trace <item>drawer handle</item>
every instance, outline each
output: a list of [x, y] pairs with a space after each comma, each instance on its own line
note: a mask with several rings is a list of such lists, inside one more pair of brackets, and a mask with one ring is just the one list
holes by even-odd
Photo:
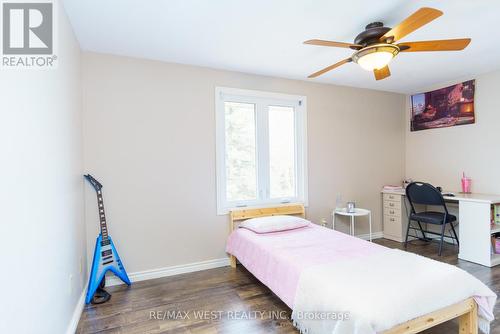
[[390, 199], [394, 199], [394, 196], [390, 195], [389, 197]]
[[394, 204], [393, 203], [389, 203], [389, 206], [394, 207]]
[[394, 222], [396, 220], [394, 218], [390, 218], [390, 221]]
[[390, 213], [393, 214], [394, 214], [395, 211], [394, 210], [390, 210]]

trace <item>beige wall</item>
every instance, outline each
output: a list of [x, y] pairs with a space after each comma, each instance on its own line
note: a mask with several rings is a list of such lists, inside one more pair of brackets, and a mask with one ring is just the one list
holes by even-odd
[[[401, 182], [404, 170], [404, 119], [405, 97], [398, 94], [289, 80], [115, 56], [87, 53], [83, 57], [84, 115], [84, 160], [86, 171], [95, 174], [104, 184], [104, 196], [110, 232], [129, 272], [133, 272], [225, 257], [225, 242], [228, 232], [228, 217], [216, 215], [215, 127], [214, 88], [221, 86], [305, 95], [308, 103], [308, 154], [309, 198], [308, 217], [318, 223], [323, 216], [329, 220], [338, 192], [344, 200], [355, 199], [359, 206], [372, 209], [374, 214], [374, 231], [381, 231], [379, 191], [384, 184]], [[87, 228], [90, 252], [98, 231], [96, 202], [94, 192], [87, 185], [86, 193]], [[367, 233], [366, 224], [360, 221], [358, 233]]]
[[[425, 181], [441, 186], [445, 189], [452, 191], [460, 190], [460, 179], [463, 171], [473, 179], [472, 192], [500, 194], [500, 183], [499, 179], [500, 163], [499, 147], [500, 141], [500, 113], [498, 99], [498, 95], [500, 91], [500, 71], [476, 77], [475, 111], [476, 115], [476, 124], [413, 132], [409, 131], [410, 105], [408, 96], [407, 101], [405, 128], [406, 132], [406, 176], [414, 180]], [[435, 89], [474, 78], [463, 78], [465, 79], [433, 86], [423, 90], [424, 91]]]
[[0, 308], [0, 333], [66, 333], [85, 284], [86, 252], [85, 231], [83, 213], [82, 143], [80, 49], [61, 6], [57, 11], [58, 68], [45, 70], [27, 69], [2, 71], [0, 78], [0, 145], [3, 157], [0, 166], [2, 185], [0, 189], [0, 216], [2, 241], [0, 245], [0, 256], [3, 269], [0, 281], [2, 289]]

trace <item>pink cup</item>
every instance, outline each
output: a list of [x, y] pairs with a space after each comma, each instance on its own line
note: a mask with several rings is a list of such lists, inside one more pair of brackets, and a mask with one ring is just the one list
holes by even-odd
[[463, 193], [471, 193], [471, 179], [467, 177], [463, 177], [461, 180], [462, 190]]

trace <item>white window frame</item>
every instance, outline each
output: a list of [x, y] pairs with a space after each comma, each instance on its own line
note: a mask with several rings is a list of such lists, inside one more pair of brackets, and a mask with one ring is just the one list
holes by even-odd
[[[217, 195], [217, 215], [223, 215], [234, 209], [285, 205], [289, 203], [301, 203], [306, 207], [308, 203], [307, 156], [307, 100], [305, 96], [223, 87], [215, 87], [216, 134], [216, 161]], [[244, 201], [228, 201], [226, 188], [225, 143], [225, 102], [238, 102], [255, 104], [257, 175], [257, 199]], [[277, 106], [289, 106], [294, 108], [295, 116], [295, 164], [296, 168], [295, 177], [296, 197], [270, 199], [269, 178], [269, 171], [262, 173], [263, 166], [269, 166], [269, 155], [268, 120], [266, 107], [270, 105]]]

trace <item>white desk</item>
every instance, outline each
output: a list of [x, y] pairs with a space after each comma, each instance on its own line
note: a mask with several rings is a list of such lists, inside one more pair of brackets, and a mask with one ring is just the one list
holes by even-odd
[[[500, 203], [500, 195], [474, 194], [465, 194], [454, 192], [455, 197], [444, 196], [445, 200], [451, 202], [458, 202], [459, 206], [459, 215], [458, 219], [459, 225], [459, 258], [465, 260], [490, 267], [500, 264], [500, 254], [491, 254], [491, 234], [499, 231], [492, 231], [490, 223], [491, 221], [491, 205]], [[383, 190], [382, 194], [391, 194], [397, 196], [401, 196], [402, 201], [406, 199], [404, 191], [389, 191]]]

